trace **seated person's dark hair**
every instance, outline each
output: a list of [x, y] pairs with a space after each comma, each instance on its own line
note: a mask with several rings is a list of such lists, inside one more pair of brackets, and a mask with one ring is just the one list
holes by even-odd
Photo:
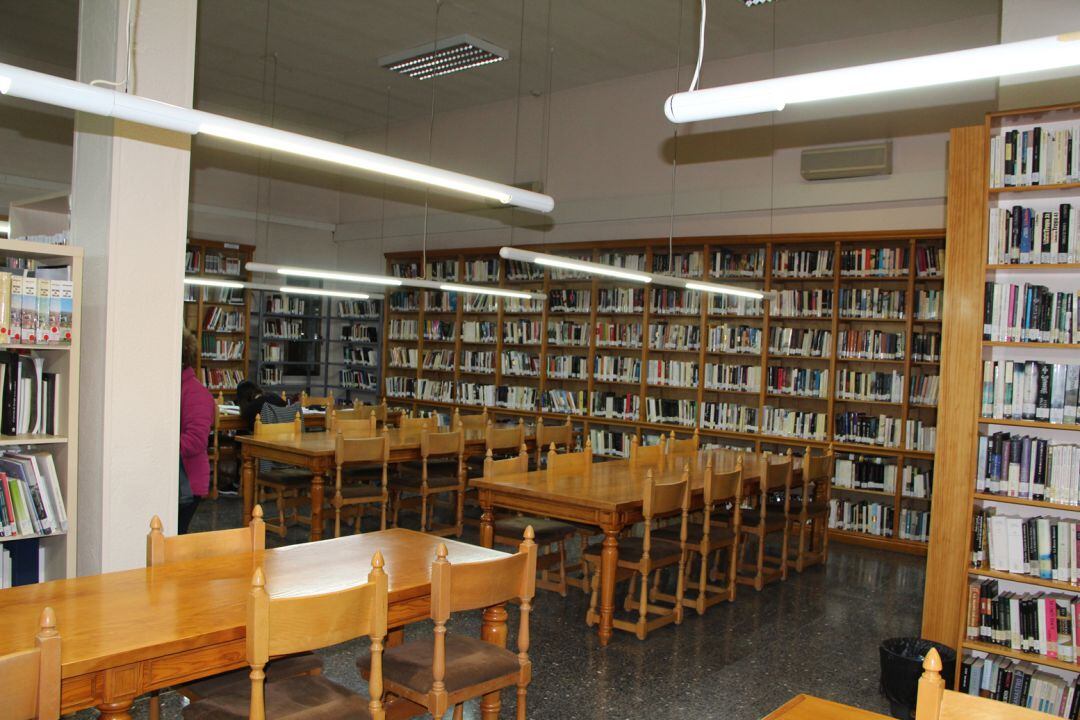
[[262, 389], [253, 381], [249, 380], [243, 380], [237, 386], [236, 392], [238, 404], [249, 402], [258, 397], [263, 393]]

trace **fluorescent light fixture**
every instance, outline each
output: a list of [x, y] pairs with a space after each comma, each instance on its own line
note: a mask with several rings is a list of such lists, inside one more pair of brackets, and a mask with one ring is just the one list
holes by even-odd
[[1053, 36], [924, 56], [796, 75], [673, 94], [665, 102], [665, 114], [672, 123], [681, 123], [781, 110], [790, 104], [925, 87], [1069, 67], [1080, 66], [1080, 31]]
[[647, 283], [651, 282], [653, 278], [650, 274], [625, 270], [607, 265], [593, 262], [562, 257], [510, 247], [502, 247], [499, 255], [505, 259], [536, 263], [540, 265], [591, 274], [612, 277], [636, 282]]
[[361, 293], [348, 292], [316, 288], [289, 286], [285, 285], [277, 288], [280, 292], [288, 294], [298, 294], [358, 299], [364, 300], [372, 298], [369, 294]]
[[764, 299], [767, 295], [762, 291], [752, 290], [729, 285], [689, 281], [685, 281], [684, 285], [686, 289], [699, 291], [709, 293], [730, 295], [755, 299]]
[[221, 280], [198, 277], [184, 277], [184, 284], [189, 285], [215, 287], [224, 288], [241, 289], [246, 287], [246, 283], [238, 281]]
[[246, 266], [247, 271], [274, 273], [289, 276], [323, 279], [364, 284], [374, 284], [394, 286], [402, 286], [402, 280], [388, 276], [361, 274], [346, 273], [313, 269], [274, 265], [262, 263], [248, 262]]
[[522, 299], [529, 299], [533, 298], [533, 293], [503, 289], [478, 285], [467, 285], [448, 283], [443, 283], [438, 287], [445, 291], [457, 292], [475, 294], [483, 294], [501, 297], [517, 298]]
[[10, 222], [6, 221], [0, 221], [0, 233], [7, 237], [11, 236], [10, 235]]
[[505, 60], [510, 56], [508, 51], [467, 34], [461, 34], [379, 58], [379, 65], [384, 68], [407, 76], [423, 80]]
[[203, 133], [234, 141], [394, 177], [539, 212], [551, 212], [555, 202], [550, 196], [471, 176], [348, 146], [189, 108], [180, 107], [141, 97], [0, 63], [0, 93], [83, 112], [120, 119], [192, 135]]

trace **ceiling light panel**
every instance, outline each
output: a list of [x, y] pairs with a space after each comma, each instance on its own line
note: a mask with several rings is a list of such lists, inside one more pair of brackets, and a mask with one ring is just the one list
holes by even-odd
[[433, 44], [429, 43], [412, 49], [385, 56], [379, 59], [379, 66], [409, 77], [424, 80], [502, 61], [509, 57], [509, 51], [467, 34], [441, 39]]

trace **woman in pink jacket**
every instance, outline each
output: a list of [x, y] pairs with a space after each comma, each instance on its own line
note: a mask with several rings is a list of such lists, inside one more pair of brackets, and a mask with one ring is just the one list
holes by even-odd
[[212, 395], [198, 380], [194, 371], [199, 351], [197, 338], [185, 329], [182, 345], [181, 400], [180, 409], [180, 491], [178, 521], [179, 534], [186, 533], [200, 501], [208, 492], [210, 473], [208, 450], [208, 442], [217, 406]]

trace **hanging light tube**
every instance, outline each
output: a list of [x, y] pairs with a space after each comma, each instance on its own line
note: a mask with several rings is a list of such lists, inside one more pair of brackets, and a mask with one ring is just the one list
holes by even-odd
[[554, 201], [550, 196], [479, 178], [418, 163], [198, 110], [178, 106], [0, 63], [0, 93], [83, 112], [135, 122], [191, 135], [204, 134], [291, 154], [390, 176], [526, 209], [546, 213], [553, 209]]
[[184, 276], [184, 285], [239, 289], [247, 289], [279, 292], [289, 294], [298, 294], [358, 299], [364, 300], [383, 297], [380, 295], [373, 295], [366, 293], [350, 292], [310, 287], [261, 284], [242, 281], [220, 280], [195, 276]]
[[350, 292], [308, 287], [292, 286], [283, 285], [276, 288], [280, 292], [288, 294], [297, 294], [366, 300], [371, 298], [371, 294]]
[[665, 114], [672, 123], [682, 123], [782, 110], [790, 104], [925, 87], [1070, 67], [1080, 66], [1080, 31], [1028, 40], [837, 69], [802, 74], [673, 94], [664, 103]]
[[414, 278], [401, 278], [379, 275], [344, 273], [337, 271], [290, 267], [249, 261], [245, 266], [248, 271], [255, 272], [272, 273], [363, 284], [377, 284], [413, 287], [445, 291], [539, 300], [547, 299], [543, 293], [513, 290], [482, 285], [466, 285]]
[[590, 274], [599, 275], [637, 282], [648, 283], [653, 282], [653, 276], [647, 273], [626, 270], [599, 263], [535, 252], [518, 248], [504, 246], [500, 250], [500, 256], [504, 259], [535, 263], [543, 266], [563, 269]]
[[238, 281], [219, 280], [199, 277], [184, 276], [184, 284], [188, 285], [214, 287], [236, 289], [241, 289], [245, 287], [246, 283]]

